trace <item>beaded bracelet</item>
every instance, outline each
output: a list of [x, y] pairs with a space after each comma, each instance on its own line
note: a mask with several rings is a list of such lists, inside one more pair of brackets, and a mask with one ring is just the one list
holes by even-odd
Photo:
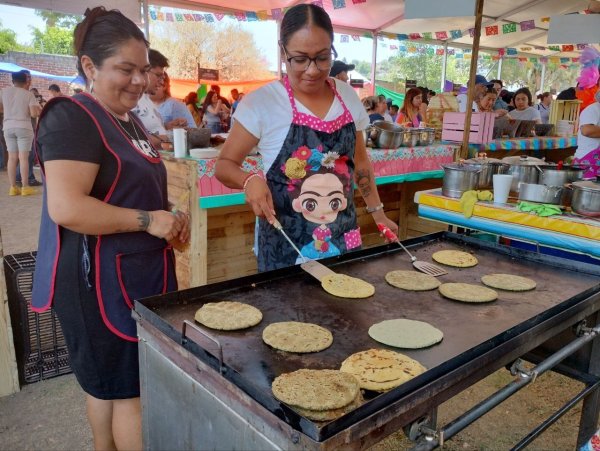
[[242, 188], [245, 193], [248, 184], [251, 179], [255, 177], [258, 177], [262, 179], [262, 176], [259, 174], [255, 172], [251, 173], [244, 179]]

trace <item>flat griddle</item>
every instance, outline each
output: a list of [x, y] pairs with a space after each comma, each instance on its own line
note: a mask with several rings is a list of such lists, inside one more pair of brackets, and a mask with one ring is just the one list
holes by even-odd
[[[363, 279], [375, 285], [375, 295], [369, 299], [355, 300], [338, 298], [325, 292], [317, 281], [297, 267], [293, 267], [149, 298], [137, 301], [134, 315], [148, 322], [217, 370], [278, 417], [315, 440], [323, 440], [433, 381], [445, 377], [465, 363], [482, 356], [518, 335], [587, 300], [600, 291], [600, 267], [547, 256], [444, 232], [404, 242], [419, 259], [429, 261], [434, 252], [444, 249], [454, 249], [474, 253], [480, 264], [471, 268], [449, 268], [449, 274], [438, 278], [442, 282], [459, 282], [479, 284], [482, 274], [507, 273], [533, 278], [537, 283], [536, 290], [525, 292], [499, 291], [498, 301], [482, 304], [467, 304], [444, 299], [437, 290], [425, 292], [408, 292], [388, 285], [383, 277], [390, 270], [413, 270], [410, 259], [395, 244], [359, 251], [323, 261], [335, 271]], [[272, 396], [271, 383], [276, 376], [302, 368], [337, 368], [348, 355], [371, 348], [393, 349], [414, 358], [429, 369], [426, 373], [383, 395], [367, 394], [368, 402], [344, 417], [328, 423], [313, 422], [300, 416]], [[231, 332], [215, 331], [196, 324], [198, 328], [220, 343], [222, 350], [222, 364], [217, 346], [188, 327], [185, 338], [181, 334], [184, 320], [193, 322], [195, 311], [204, 304], [223, 300], [245, 302], [260, 309], [264, 316], [260, 324], [247, 330]], [[272, 349], [262, 341], [262, 331], [268, 324], [281, 321], [298, 321], [316, 323], [332, 331], [334, 338], [333, 346], [321, 352], [308, 354], [288, 353]], [[427, 321], [444, 332], [444, 340], [439, 344], [422, 350], [403, 350], [382, 345], [369, 337], [367, 330], [373, 324], [393, 317]]]

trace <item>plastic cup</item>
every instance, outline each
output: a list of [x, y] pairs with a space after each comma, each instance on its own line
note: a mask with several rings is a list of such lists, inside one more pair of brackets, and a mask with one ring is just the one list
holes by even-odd
[[187, 143], [186, 130], [182, 128], [173, 129], [173, 131], [174, 156], [177, 158], [184, 158], [187, 153]]
[[508, 197], [513, 179], [513, 176], [509, 174], [493, 174], [493, 185], [494, 203], [507, 203]]

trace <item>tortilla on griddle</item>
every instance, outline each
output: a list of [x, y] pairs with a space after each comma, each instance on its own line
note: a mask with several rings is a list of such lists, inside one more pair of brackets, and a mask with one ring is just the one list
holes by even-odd
[[293, 407], [299, 407], [304, 409], [320, 411], [343, 408], [355, 400], [360, 390], [357, 380], [350, 374], [335, 370], [321, 370], [301, 369], [290, 373], [285, 373], [274, 379], [272, 386], [273, 395], [279, 400]]
[[325, 276], [321, 281], [323, 289], [334, 296], [345, 298], [366, 298], [371, 296], [374, 294], [375, 290], [374, 286], [360, 279], [341, 274], [336, 274]]
[[206, 327], [219, 330], [236, 330], [248, 328], [260, 323], [263, 315], [260, 310], [250, 305], [238, 302], [222, 301], [223, 302], [208, 303], [202, 306], [195, 314], [195, 320]]
[[327, 348], [333, 343], [333, 337], [330, 331], [322, 327], [315, 324], [291, 321], [270, 324], [263, 330], [262, 337], [264, 342], [272, 347], [283, 351], [301, 353], [317, 352]]
[[493, 288], [509, 291], [527, 291], [535, 289], [537, 285], [535, 281], [531, 279], [519, 276], [508, 274], [489, 274], [481, 277], [481, 281], [486, 285]]
[[382, 392], [392, 389], [425, 372], [426, 368], [416, 361], [405, 355], [392, 351], [381, 349], [371, 349], [369, 350], [360, 352], [353, 354], [343, 361], [340, 370], [353, 375], [359, 382], [360, 387], [364, 389]]
[[466, 252], [454, 250], [443, 250], [436, 252], [432, 255], [432, 259], [437, 262], [449, 266], [463, 268], [476, 266], [479, 263], [476, 257]]
[[457, 301], [473, 303], [482, 303], [494, 301], [498, 298], [498, 293], [491, 289], [483, 286], [464, 283], [444, 283], [439, 288], [439, 292], [445, 297]]
[[309, 419], [316, 421], [331, 421], [336, 419], [357, 408], [362, 404], [364, 400], [359, 389], [359, 391], [355, 399], [348, 405], [338, 409], [320, 410], [313, 410], [301, 408], [296, 406], [292, 406], [293, 409], [301, 415]]
[[425, 322], [407, 319], [393, 319], [384, 321], [374, 324], [369, 328], [368, 333], [373, 339], [383, 344], [399, 348], [416, 349], [428, 347], [433, 345], [442, 341], [444, 335], [441, 331], [430, 324]]
[[434, 277], [430, 275], [413, 271], [397, 270], [389, 272], [385, 275], [385, 280], [391, 285], [395, 287], [410, 291], [423, 291], [432, 290], [439, 287], [441, 283]]

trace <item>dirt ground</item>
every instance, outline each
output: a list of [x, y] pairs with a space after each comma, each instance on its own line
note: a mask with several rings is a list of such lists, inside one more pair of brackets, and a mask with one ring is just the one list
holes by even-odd
[[[20, 392], [0, 399], [0, 450], [93, 450], [91, 432], [86, 420], [83, 393], [72, 374], [23, 386]], [[580, 384], [554, 373], [548, 373], [446, 443], [445, 450], [507, 450], [582, 388]], [[0, 171], [0, 230], [5, 255], [36, 250], [39, 224], [41, 195], [21, 198], [8, 196], [8, 185], [6, 171]], [[512, 378], [508, 371], [500, 370], [440, 406], [438, 424], [446, 424], [479, 401], [510, 382]], [[575, 448], [580, 410], [580, 404], [567, 414], [527, 449], [533, 450], [566, 450]], [[399, 432], [371, 448], [377, 451], [408, 449], [411, 443]]]

